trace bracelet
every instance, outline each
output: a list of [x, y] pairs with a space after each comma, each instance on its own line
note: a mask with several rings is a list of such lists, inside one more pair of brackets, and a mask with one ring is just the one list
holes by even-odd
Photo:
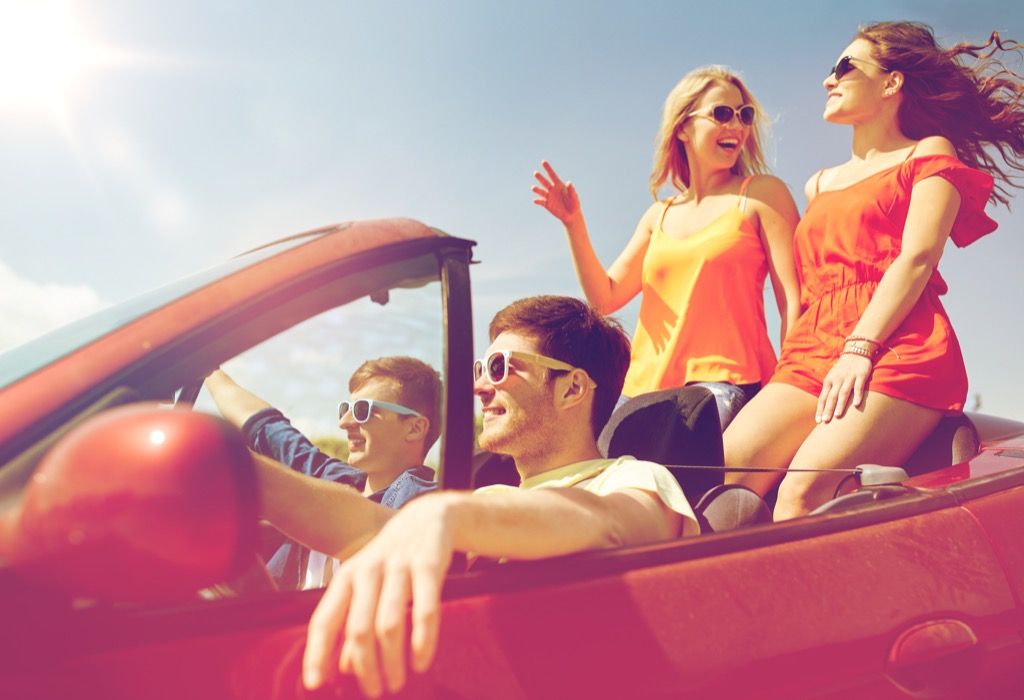
[[867, 358], [869, 361], [873, 361], [874, 353], [862, 347], [852, 346], [854, 347], [845, 348], [839, 355], [855, 355]]
[[851, 335], [846, 337], [845, 341], [846, 343], [855, 342], [863, 342], [871, 344], [880, 348], [884, 345], [881, 342], [871, 338], [861, 336]]
[[[845, 338], [845, 344], [860, 342], [874, 345], [875, 349], [871, 356], [866, 355], [864, 356], [872, 357], [876, 354], [880, 353], [884, 350], [891, 351], [898, 360], [902, 359], [899, 353], [891, 346], [885, 345], [879, 341], [865, 337], [852, 335]], [[852, 354], [862, 354], [859, 351]], [[864, 348], [857, 348], [860, 350], [864, 350]], [[859, 346], [852, 346], [856, 348]]]

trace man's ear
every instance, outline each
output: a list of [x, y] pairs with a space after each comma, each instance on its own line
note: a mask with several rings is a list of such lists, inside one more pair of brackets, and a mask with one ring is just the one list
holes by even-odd
[[586, 372], [581, 369], [574, 369], [561, 378], [561, 388], [558, 395], [560, 405], [564, 407], [569, 407], [577, 404], [583, 401], [591, 392], [592, 383]]
[[428, 432], [430, 423], [428, 419], [422, 416], [415, 416], [406, 422], [407, 426], [405, 437], [406, 442], [412, 442], [425, 439]]

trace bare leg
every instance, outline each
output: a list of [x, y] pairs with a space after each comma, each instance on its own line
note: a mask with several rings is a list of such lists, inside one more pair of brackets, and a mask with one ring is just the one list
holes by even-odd
[[[851, 468], [868, 463], [899, 465], [908, 458], [925, 437], [935, 428], [942, 416], [942, 412], [873, 392], [868, 391], [862, 409], [850, 408], [842, 418], [817, 425], [799, 448], [790, 465], [790, 469], [836, 469]], [[804, 473], [788, 473], [781, 486], [775, 512], [776, 521], [803, 515], [830, 499], [843, 475]]]
[[[759, 467], [786, 468], [805, 439], [815, 427], [814, 417], [817, 397], [790, 385], [779, 383], [770, 383], [761, 390], [738, 414], [723, 435], [725, 460], [726, 467]], [[735, 473], [726, 471], [725, 483], [737, 483], [751, 488], [763, 496], [783, 475], [772, 473]]]

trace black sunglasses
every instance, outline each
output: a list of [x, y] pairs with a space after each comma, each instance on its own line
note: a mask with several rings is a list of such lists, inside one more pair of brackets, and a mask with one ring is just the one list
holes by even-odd
[[749, 104], [734, 108], [728, 105], [714, 105], [704, 110], [696, 111], [689, 116], [701, 116], [710, 118], [721, 125], [728, 124], [736, 115], [742, 125], [747, 126], [752, 125], [756, 117], [756, 108]]
[[887, 73], [889, 71], [879, 64], [864, 59], [852, 57], [848, 55], [842, 57], [829, 72], [825, 79], [834, 74], [837, 81], [842, 79], [846, 75], [857, 67], [852, 64], [855, 62], [865, 63], [876, 67]]

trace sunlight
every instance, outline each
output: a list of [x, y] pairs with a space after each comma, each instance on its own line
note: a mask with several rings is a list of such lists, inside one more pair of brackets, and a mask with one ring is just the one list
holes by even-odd
[[4, 0], [0, 5], [0, 113], [13, 112], [47, 116], [66, 129], [69, 125], [68, 105], [75, 92], [81, 89], [89, 73], [100, 67], [120, 62], [125, 58], [119, 52], [91, 41], [75, 20], [70, 0]]

